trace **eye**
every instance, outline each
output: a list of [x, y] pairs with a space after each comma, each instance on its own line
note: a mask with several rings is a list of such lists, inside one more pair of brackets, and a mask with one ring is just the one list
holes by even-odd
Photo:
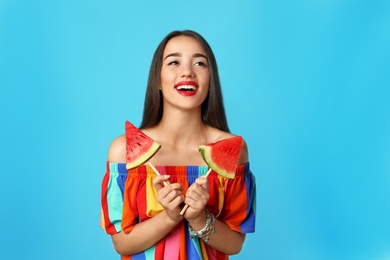
[[201, 61], [197, 61], [197, 63], [196, 61], [194, 65], [197, 66], [206, 67], [207, 66], [206, 62]]
[[167, 64], [171, 66], [172, 66], [180, 64], [179, 63], [179, 62], [175, 60], [171, 61]]

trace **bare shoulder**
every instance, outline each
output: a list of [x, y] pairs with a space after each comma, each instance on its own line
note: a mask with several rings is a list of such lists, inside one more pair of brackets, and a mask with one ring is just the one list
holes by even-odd
[[121, 135], [114, 139], [111, 144], [108, 151], [108, 160], [109, 162], [120, 163], [126, 162], [126, 139], [125, 135]]
[[[249, 157], [247, 144], [243, 137], [242, 147], [241, 145], [241, 150], [238, 162], [238, 165], [240, 165], [244, 164], [249, 161]], [[218, 141], [221, 140], [238, 136], [239, 135], [237, 135], [219, 130], [218, 129], [214, 129], [213, 131], [214, 141]]]
[[238, 163], [240, 165], [244, 164], [249, 161], [249, 157], [247, 145], [246, 141], [243, 139], [240, 155]]

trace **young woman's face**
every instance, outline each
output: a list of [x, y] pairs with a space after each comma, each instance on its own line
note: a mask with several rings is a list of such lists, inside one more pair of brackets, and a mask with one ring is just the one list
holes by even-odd
[[197, 40], [194, 38], [186, 36], [178, 36], [170, 39], [164, 50], [161, 74], [161, 84], [160, 88], [162, 92], [164, 101], [164, 108], [169, 105], [186, 109], [200, 108], [208, 93], [210, 79], [208, 59], [205, 52]]

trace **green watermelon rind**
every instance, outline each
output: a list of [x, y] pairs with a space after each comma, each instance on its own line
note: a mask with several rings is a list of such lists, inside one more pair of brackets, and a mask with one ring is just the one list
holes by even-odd
[[126, 163], [126, 168], [127, 170], [135, 168], [143, 164], [148, 161], [151, 157], [153, 157], [156, 152], [161, 148], [161, 145], [156, 142], [152, 142], [154, 143], [149, 147], [149, 149], [143, 153], [144, 154], [140, 156], [133, 161], [128, 163]]
[[223, 168], [219, 167], [217, 164], [216, 165], [212, 159], [212, 147], [208, 145], [202, 145], [198, 146], [199, 151], [202, 157], [209, 167], [215, 171], [218, 174], [227, 178], [232, 179], [234, 178], [235, 174], [236, 173], [230, 173]]

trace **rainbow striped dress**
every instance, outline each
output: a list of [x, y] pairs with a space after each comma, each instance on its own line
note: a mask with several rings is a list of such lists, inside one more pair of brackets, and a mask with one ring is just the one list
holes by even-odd
[[[107, 234], [114, 234], [123, 230], [125, 233], [129, 233], [138, 222], [144, 221], [154, 216], [164, 209], [157, 201], [157, 195], [152, 182], [155, 172], [146, 164], [130, 170], [126, 170], [126, 163], [113, 163], [107, 162], [107, 169], [102, 182], [102, 206], [101, 225]], [[212, 171], [208, 178], [210, 191], [210, 199], [205, 207], [214, 214], [217, 219], [225, 223], [233, 230], [243, 233], [251, 233], [255, 231], [255, 186], [255, 178], [249, 167], [249, 163], [238, 166], [234, 180], [219, 175]], [[179, 260], [213, 260], [228, 259], [228, 256], [212, 248], [201, 239], [196, 238], [190, 239], [188, 231], [188, 222], [183, 220], [163, 239], [147, 250], [131, 256], [122, 256], [122, 260], [154, 259]], [[155, 166], [161, 174], [170, 174], [170, 182], [177, 182], [182, 184], [186, 190], [196, 179], [207, 172], [208, 166]]]

